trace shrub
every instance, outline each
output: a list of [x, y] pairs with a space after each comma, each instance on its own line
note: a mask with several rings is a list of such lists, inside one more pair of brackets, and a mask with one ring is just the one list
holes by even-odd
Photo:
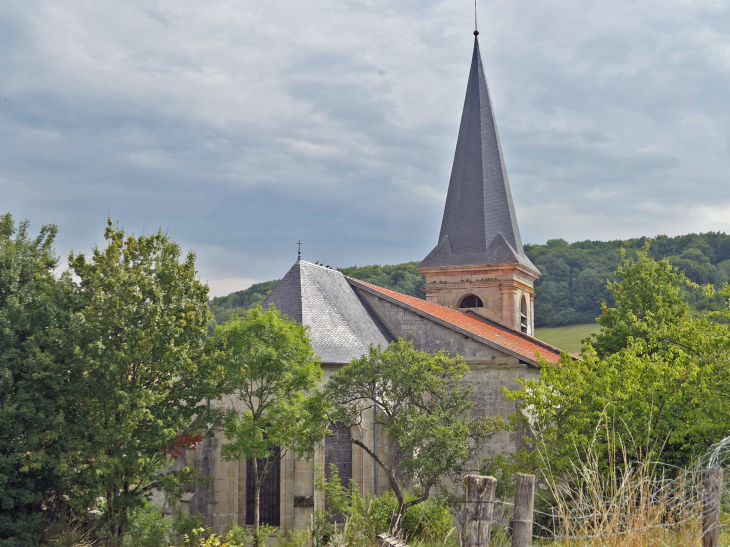
[[426, 542], [430, 542], [443, 541], [449, 533], [453, 525], [453, 518], [447, 507], [442, 502], [432, 499], [427, 502], [415, 505], [409, 508], [404, 516], [403, 529], [404, 535], [407, 542], [421, 541]]
[[145, 506], [136, 508], [130, 511], [126, 534], [124, 538], [123, 545], [127, 545], [137, 547], [163, 547], [170, 544], [170, 534], [172, 527], [172, 521], [166, 519], [159, 508], [148, 504]]

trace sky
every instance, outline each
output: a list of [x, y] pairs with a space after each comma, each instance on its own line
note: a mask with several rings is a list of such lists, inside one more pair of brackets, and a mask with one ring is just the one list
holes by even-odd
[[[51, 221], [60, 227], [55, 249], [64, 260], [70, 251], [86, 253], [102, 241], [107, 217], [134, 233], [165, 231], [186, 250], [196, 251], [198, 272], [214, 295], [224, 295], [255, 282], [282, 277], [296, 259], [297, 241], [302, 240], [302, 258], [338, 267], [421, 260], [437, 242], [473, 47], [474, 4], [469, 0], [196, 0], [3, 0], [0, 23], [0, 212], [30, 220], [32, 232]], [[495, 0], [479, 2], [479, 39], [523, 241], [610, 239], [730, 230], [730, 1], [614, 0], [605, 3], [574, 0]]]

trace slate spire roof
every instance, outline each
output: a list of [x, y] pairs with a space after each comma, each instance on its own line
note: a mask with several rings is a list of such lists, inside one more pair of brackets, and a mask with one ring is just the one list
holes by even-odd
[[474, 48], [454, 160], [438, 244], [418, 267], [427, 267], [519, 263], [539, 273], [537, 269], [525, 255], [519, 231], [492, 105], [481, 59], [478, 41], [475, 33]]

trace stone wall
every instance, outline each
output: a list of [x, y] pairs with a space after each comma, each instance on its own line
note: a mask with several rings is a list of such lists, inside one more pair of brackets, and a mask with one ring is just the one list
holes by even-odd
[[[427, 319], [369, 293], [360, 293], [394, 335], [413, 341], [416, 348], [432, 352], [445, 349], [452, 355], [461, 355], [471, 369], [464, 380], [474, 386], [475, 415], [500, 416], [506, 419], [515, 411], [515, 405], [507, 400], [502, 393], [502, 387], [517, 388], [516, 378], [539, 377], [538, 369], [472, 338]], [[196, 485], [187, 503], [190, 513], [203, 515], [205, 524], [218, 533], [226, 533], [231, 522], [245, 524], [245, 462], [224, 462], [220, 456], [220, 448], [224, 440], [219, 433], [215, 438], [206, 440], [194, 451], [188, 451], [188, 459], [199, 471], [199, 476], [209, 478], [210, 482]], [[315, 491], [316, 472], [324, 468], [324, 453], [322, 449], [316, 451], [313, 461], [298, 461], [290, 453], [282, 460], [281, 475], [281, 526], [284, 532], [309, 526], [313, 511], [324, 508], [323, 493]], [[377, 491], [380, 495], [388, 489], [387, 477], [360, 448], [353, 446], [353, 477], [360, 486], [362, 494]], [[519, 434], [500, 433], [490, 440], [482, 457], [513, 452], [523, 446]], [[368, 415], [357, 433], [367, 445], [372, 446], [374, 433], [372, 416]], [[390, 459], [393, 447], [382, 432], [378, 432], [378, 452], [381, 457]], [[322, 365], [327, 378], [341, 367], [335, 365]]]

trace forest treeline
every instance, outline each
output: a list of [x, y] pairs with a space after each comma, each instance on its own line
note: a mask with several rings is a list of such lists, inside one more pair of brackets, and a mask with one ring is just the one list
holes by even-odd
[[[635, 259], [637, 251], [645, 245], [647, 237], [625, 240], [568, 242], [562, 239], [553, 239], [542, 245], [527, 244], [524, 251], [543, 274], [536, 283], [535, 322], [537, 327], [562, 326], [593, 322], [600, 313], [603, 301], [610, 307], [614, 305], [613, 298], [607, 288], [607, 281], [615, 281], [615, 271], [621, 262], [620, 251], [625, 248], [627, 257]], [[712, 284], [719, 287], [725, 282], [730, 282], [730, 235], [718, 232], [670, 237], [662, 235], [650, 240], [649, 254], [658, 260], [666, 257], [692, 281], [700, 285]], [[340, 268], [343, 274], [409, 295], [425, 298], [424, 286], [425, 280], [417, 269], [418, 261], [393, 265]], [[261, 303], [279, 281], [275, 280], [256, 284], [245, 290], [212, 299], [211, 306], [217, 324], [223, 323], [233, 316]], [[721, 309], [722, 301], [718, 296], [707, 298], [701, 290], [686, 289], [686, 298], [693, 310], [697, 311]]]

